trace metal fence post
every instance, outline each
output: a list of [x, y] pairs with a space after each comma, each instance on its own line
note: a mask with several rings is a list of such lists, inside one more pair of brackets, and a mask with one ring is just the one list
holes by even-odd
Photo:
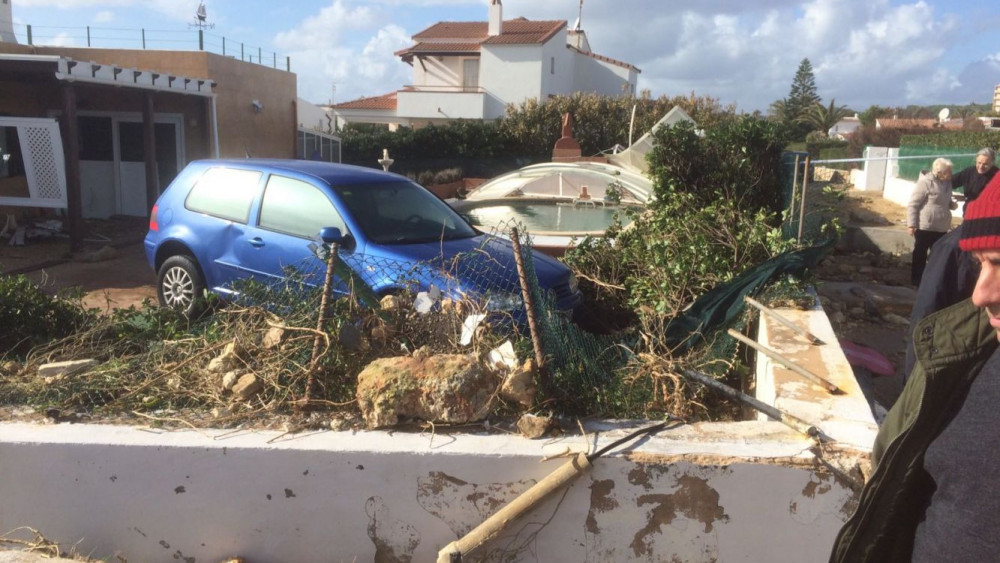
[[810, 158], [808, 155], [805, 160], [805, 164], [803, 174], [803, 183], [801, 193], [801, 206], [800, 211], [797, 244], [801, 245], [803, 233], [806, 204], [806, 194], [809, 181], [809, 174]]
[[258, 47], [258, 64], [262, 64], [262, 48], [260, 47]]
[[87, 44], [88, 47], [91, 47], [91, 42], [90, 25], [86, 26]]
[[241, 62], [245, 60], [244, 49], [244, 45], [241, 41], [240, 46], [241, 58]]
[[27, 30], [27, 41], [28, 45], [33, 45], [32, 36], [32, 27], [30, 24], [26, 26]]
[[222, 55], [225, 56], [226, 54], [226, 39], [223, 35], [222, 40]]
[[142, 43], [142, 47], [145, 51], [146, 47], [146, 38], [145, 31], [144, 27], [141, 31]]
[[789, 226], [794, 225], [796, 197], [800, 157], [799, 155], [795, 155], [793, 178], [792, 193], [790, 200], [789, 215]]
[[523, 298], [524, 306], [532, 341], [537, 369], [541, 377], [545, 391], [550, 392], [548, 379], [546, 375], [545, 355], [537, 319], [536, 312], [526, 273], [518, 229], [515, 227], [511, 229], [511, 241]]
[[276, 64], [277, 59], [276, 58], [276, 52], [273, 52], [273, 62], [272, 67], [276, 69], [277, 68]]

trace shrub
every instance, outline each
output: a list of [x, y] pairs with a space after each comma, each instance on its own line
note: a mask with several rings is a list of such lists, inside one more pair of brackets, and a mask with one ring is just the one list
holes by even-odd
[[0, 325], [3, 329], [0, 333], [0, 352], [13, 357], [23, 357], [35, 346], [69, 335], [95, 318], [96, 313], [84, 308], [78, 296], [65, 294], [53, 297], [43, 292], [30, 280], [22, 275], [0, 277]]
[[603, 310], [594, 316], [617, 318], [624, 312], [634, 311], [647, 329], [659, 327], [706, 291], [731, 279], [791, 246], [778, 229], [783, 205], [779, 174], [781, 153], [787, 139], [781, 125], [746, 116], [722, 124], [701, 136], [687, 123], [663, 129], [656, 136], [657, 143], [649, 157], [656, 198], [646, 212], [634, 217], [634, 223], [627, 228], [613, 227], [604, 239], [587, 239], [567, 254], [566, 261], [581, 273], [592, 305]]

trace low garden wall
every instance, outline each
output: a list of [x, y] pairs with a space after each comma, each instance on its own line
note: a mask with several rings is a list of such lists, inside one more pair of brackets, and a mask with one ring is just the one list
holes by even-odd
[[[589, 421], [557, 438], [531, 440], [482, 427], [425, 431], [329, 431], [298, 433], [243, 430], [179, 430], [101, 425], [0, 423], [0, 532], [10, 538], [32, 539], [32, 529], [64, 547], [95, 558], [140, 561], [214, 562], [241, 555], [250, 563], [289, 561], [436, 561], [440, 550], [564, 464], [573, 453], [597, 451], [652, 421]], [[836, 532], [853, 509], [877, 426], [826, 316], [818, 305], [807, 311], [781, 309], [777, 312], [824, 341], [814, 345], [792, 330], [763, 316], [758, 341], [837, 386], [844, 392], [835, 396], [766, 356], [757, 357], [757, 397], [815, 427], [821, 441], [751, 411], [745, 422], [678, 424], [614, 448], [477, 551], [463, 554], [466, 560], [574, 562], [589, 561], [826, 561]]]

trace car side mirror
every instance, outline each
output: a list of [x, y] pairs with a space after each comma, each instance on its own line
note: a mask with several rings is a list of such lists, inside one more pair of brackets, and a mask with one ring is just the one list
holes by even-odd
[[343, 233], [340, 228], [334, 227], [323, 227], [319, 232], [319, 238], [326, 244], [336, 244], [342, 248], [349, 251], [353, 249], [354, 243], [354, 238], [349, 233], [347, 234]]
[[325, 243], [342, 245], [346, 237], [342, 233], [340, 229], [336, 227], [323, 227], [319, 232], [319, 238]]

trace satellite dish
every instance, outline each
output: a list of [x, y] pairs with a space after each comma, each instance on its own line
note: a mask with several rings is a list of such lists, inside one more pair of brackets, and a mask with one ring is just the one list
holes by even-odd
[[939, 121], [943, 123], [944, 122], [948, 120], [950, 114], [950, 110], [946, 107], [941, 109], [938, 115]]

